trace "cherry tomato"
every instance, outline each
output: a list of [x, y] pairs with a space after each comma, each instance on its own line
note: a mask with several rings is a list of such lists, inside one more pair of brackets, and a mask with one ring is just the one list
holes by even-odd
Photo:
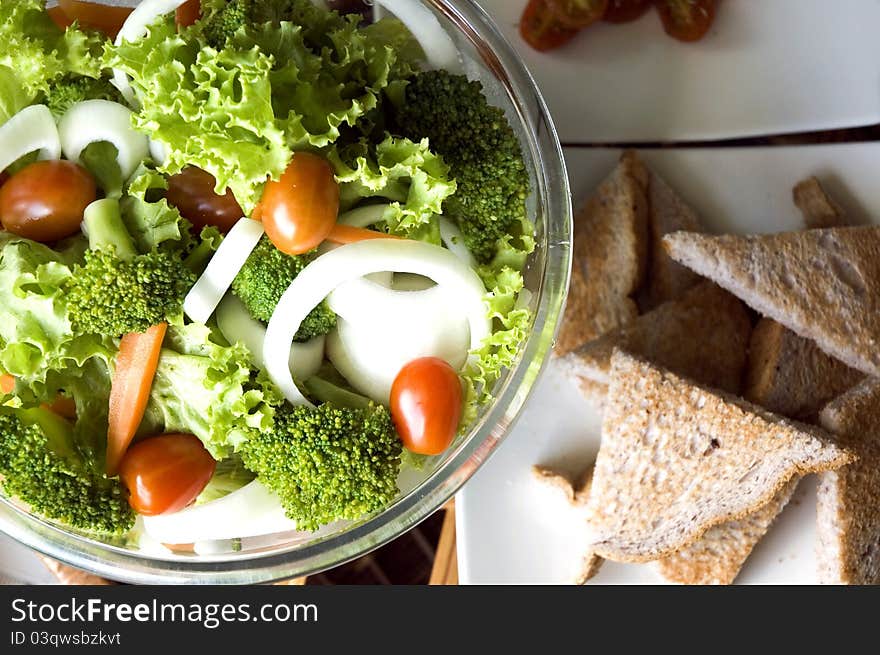
[[180, 27], [189, 27], [199, 20], [201, 12], [200, 0], [188, 0], [176, 9], [176, 24]]
[[405, 447], [416, 454], [435, 455], [447, 449], [455, 437], [462, 412], [462, 389], [458, 374], [446, 361], [435, 357], [426, 357], [411, 361], [401, 369], [392, 385], [390, 400], [392, 419]]
[[85, 208], [96, 199], [96, 187], [95, 180], [88, 171], [72, 162], [59, 160], [55, 161], [40, 161], [29, 165], [10, 178], [0, 189], [0, 220], [4, 229], [23, 237], [42, 242], [51, 242], [67, 237], [79, 231]]
[[131, 7], [124, 7], [80, 0], [58, 0], [58, 7], [72, 20], [76, 20], [80, 26], [99, 30], [111, 37], [115, 38], [123, 24], [133, 10]]
[[533, 49], [544, 52], [559, 47], [573, 38], [580, 30], [567, 28], [559, 22], [549, 7], [548, 0], [530, 0], [521, 18], [519, 29], [522, 37]]
[[59, 5], [46, 10], [48, 15], [57, 26], [63, 30], [66, 30], [74, 22], [63, 10]]
[[603, 18], [604, 21], [612, 23], [624, 23], [636, 20], [646, 12], [651, 6], [653, 0], [609, 0], [608, 6]]
[[135, 444], [128, 449], [119, 466], [119, 475], [130, 494], [129, 501], [133, 509], [140, 514], [150, 516], [179, 511], [194, 501], [208, 483], [214, 472], [217, 463], [196, 436], [185, 434], [166, 434], [145, 439]]
[[199, 230], [206, 226], [217, 226], [223, 233], [228, 232], [235, 223], [243, 217], [243, 212], [231, 191], [227, 189], [225, 195], [221, 196], [215, 193], [216, 180], [211, 174], [199, 168], [191, 166], [169, 178], [166, 198], [169, 204], [177, 208], [183, 217], [190, 221]]
[[567, 28], [574, 29], [582, 29], [602, 19], [609, 4], [609, 0], [546, 0], [552, 13], [560, 24]]
[[294, 154], [290, 164], [279, 181], [270, 181], [266, 186], [255, 218], [262, 220], [266, 234], [279, 250], [292, 255], [308, 252], [324, 241], [335, 225], [339, 208], [339, 189], [332, 167], [323, 157], [307, 152], [299, 152]]
[[664, 29], [668, 35], [685, 42], [692, 42], [700, 40], [708, 31], [714, 19], [716, 11], [716, 0], [655, 0], [655, 5], [663, 23]]

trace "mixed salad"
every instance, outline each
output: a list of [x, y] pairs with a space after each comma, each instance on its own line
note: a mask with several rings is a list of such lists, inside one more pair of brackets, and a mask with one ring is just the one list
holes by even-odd
[[104, 538], [141, 534], [163, 544], [185, 544], [320, 527], [374, 513], [396, 499], [400, 472], [448, 449], [473, 421], [506, 367], [514, 363], [531, 323], [522, 271], [535, 242], [525, 205], [530, 183], [519, 143], [502, 110], [490, 105], [479, 83], [465, 78], [457, 49], [432, 13], [415, 0], [376, 0], [385, 17], [372, 21], [306, 0], [144, 0], [133, 11], [68, 0], [47, 11], [43, 0], [0, 0], [0, 482], [3, 492], [46, 518]]

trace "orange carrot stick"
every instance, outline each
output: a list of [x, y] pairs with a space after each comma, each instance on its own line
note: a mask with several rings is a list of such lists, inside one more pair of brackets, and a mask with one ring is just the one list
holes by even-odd
[[161, 351], [161, 347], [167, 328], [167, 323], [161, 323], [142, 333], [131, 333], [124, 336], [121, 342], [111, 386], [106, 467], [109, 476], [116, 475], [120, 461], [139, 427], [147, 406]]
[[0, 375], [0, 392], [5, 394], [9, 394], [13, 392], [15, 388], [15, 379], [13, 375], [8, 374]]
[[400, 239], [400, 237], [377, 231], [337, 223], [333, 228], [327, 238], [328, 241], [340, 244], [345, 244], [374, 239]]

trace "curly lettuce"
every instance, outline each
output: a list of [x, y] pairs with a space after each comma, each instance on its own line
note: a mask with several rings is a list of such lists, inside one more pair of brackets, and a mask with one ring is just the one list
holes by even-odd
[[[366, 198], [381, 198], [391, 201], [391, 209], [385, 213], [385, 222], [390, 233], [418, 239], [425, 227], [431, 225], [435, 216], [442, 213], [443, 202], [456, 192], [456, 182], [449, 177], [449, 168], [440, 156], [432, 153], [427, 140], [417, 142], [389, 135], [375, 146], [362, 141], [332, 150], [327, 155], [334, 167], [340, 187], [341, 206], [344, 211]], [[439, 246], [439, 232], [435, 240]]]
[[198, 324], [192, 324], [185, 327], [170, 327], [163, 347], [141, 431], [149, 434], [157, 431], [190, 433], [196, 435], [217, 460], [230, 456], [254, 433], [272, 429], [275, 406], [280, 402], [280, 394], [263, 374], [256, 373], [251, 368], [248, 351], [240, 344], [231, 346], [219, 343], [211, 328]]
[[63, 31], [54, 23], [45, 10], [45, 0], [0, 0], [0, 64], [14, 71], [20, 83], [32, 100], [42, 93], [48, 93], [52, 85], [66, 75], [72, 74], [96, 78], [101, 76], [102, 64], [101, 49], [106, 37], [96, 33], [86, 33], [73, 26]]
[[253, 211], [267, 179], [277, 179], [287, 166], [294, 150], [324, 148], [339, 139], [342, 128], [355, 126], [360, 119], [378, 107], [383, 90], [391, 83], [393, 76], [416, 66], [401, 67], [386, 32], [368, 33], [358, 28], [355, 20], [314, 6], [309, 0], [255, 3], [253, 12], [239, 11], [231, 24], [222, 26], [223, 39], [215, 35], [211, 28], [216, 2], [208, 3], [203, 20], [191, 28], [179, 32], [170, 18], [152, 25], [144, 39], [105, 47], [106, 63], [129, 76], [141, 107], [134, 117], [135, 126], [163, 144], [169, 155], [160, 170], [171, 175], [192, 164], [215, 175], [218, 193], [229, 187], [246, 213]]
[[57, 252], [44, 245], [0, 231], [0, 371], [16, 376], [16, 395], [20, 402], [33, 402], [51, 398], [61, 385], [55, 373], [68, 370], [70, 376], [77, 377], [86, 361], [94, 357], [110, 360], [115, 350], [111, 341], [92, 335], [79, 335], [73, 331], [62, 291], [63, 284], [71, 276], [71, 266], [80, 250], [75, 243], [67, 252]]

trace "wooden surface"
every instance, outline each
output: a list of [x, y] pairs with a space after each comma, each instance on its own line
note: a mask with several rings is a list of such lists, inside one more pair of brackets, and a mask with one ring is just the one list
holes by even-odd
[[445, 515], [441, 532], [435, 555], [434, 563], [429, 583], [431, 585], [458, 585], [457, 551], [455, 525], [455, 510], [454, 501], [450, 501], [445, 510]]

